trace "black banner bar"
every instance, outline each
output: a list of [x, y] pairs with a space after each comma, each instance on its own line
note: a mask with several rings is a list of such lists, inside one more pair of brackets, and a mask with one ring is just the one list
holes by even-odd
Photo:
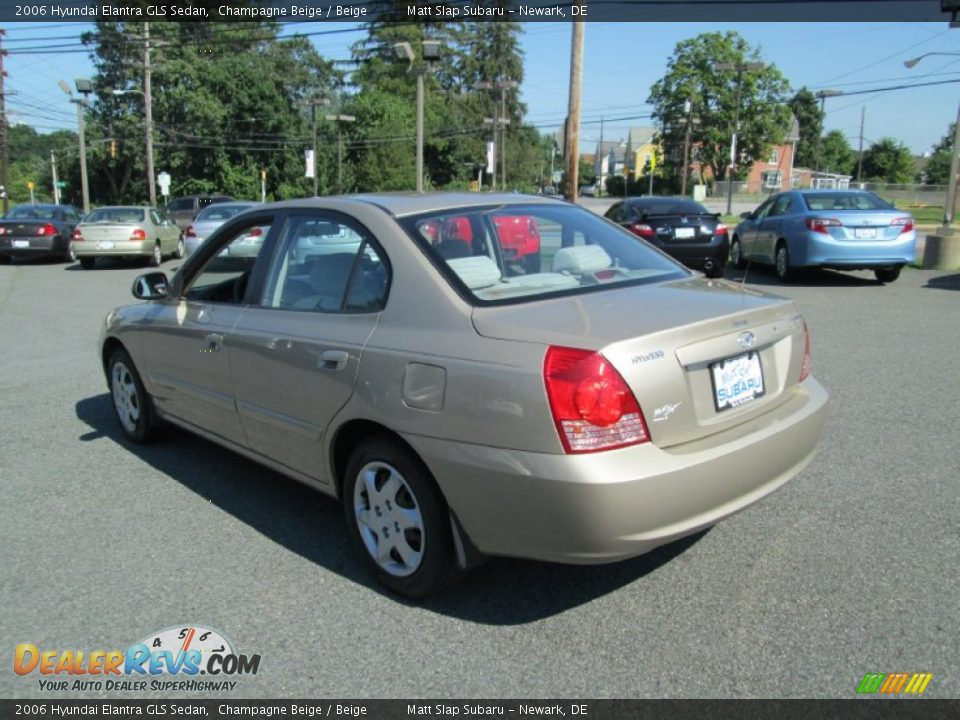
[[232, 22], [248, 20], [272, 20], [280, 22], [346, 22], [369, 21], [388, 22], [461, 21], [567, 22], [578, 20], [589, 22], [681, 22], [685, 21], [764, 22], [804, 21], [809, 22], [942, 22], [946, 25], [952, 17], [943, 11], [939, 0], [581, 0], [368, 0], [164, 0], [25, 0], [21, 2], [0, 0], [0, 22], [42, 22], [145, 21]]
[[713, 718], [744, 720], [789, 720], [794, 717], [809, 720], [904, 720], [955, 719], [960, 717], [960, 700], [883, 699], [823, 700], [441, 700], [71, 700], [35, 699], [31, 700], [0, 700], [0, 717], [37, 719], [138, 717], [143, 718], [204, 718], [231, 720], [238, 718], [314, 718], [392, 720], [449, 720], [453, 718], [576, 718], [580, 720], [708, 720]]

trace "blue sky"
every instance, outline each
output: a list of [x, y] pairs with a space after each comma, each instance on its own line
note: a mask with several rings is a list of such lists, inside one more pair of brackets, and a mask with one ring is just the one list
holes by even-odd
[[[795, 88], [830, 89], [850, 92], [903, 84], [960, 80], [960, 30], [951, 30], [943, 23], [737, 23], [591, 23], [586, 26], [581, 151], [590, 151], [600, 135], [599, 118], [622, 118], [648, 115], [651, 107], [645, 103], [651, 86], [665, 71], [666, 63], [678, 41], [714, 30], [738, 30], [752, 46], [760, 47], [764, 61], [776, 64]], [[62, 23], [8, 24], [5, 46], [12, 52], [6, 59], [8, 100], [11, 121], [32, 124], [42, 132], [57, 128], [75, 128], [77, 114], [56, 82], [89, 75], [93, 67], [82, 53], [19, 55], [16, 48], [70, 42], [43, 38], [77, 37], [87, 26]], [[840, 129], [857, 148], [861, 108], [866, 107], [865, 144], [887, 135], [901, 141], [918, 154], [930, 149], [957, 115], [960, 87], [959, 83], [827, 99], [827, 129]], [[525, 79], [521, 90], [528, 109], [527, 120], [547, 133], [561, 124], [566, 113], [571, 29], [567, 23], [530, 23], [523, 25], [522, 46], [525, 56]], [[362, 35], [361, 31], [314, 38], [319, 52], [332, 59], [348, 59], [350, 44]], [[628, 126], [647, 124], [650, 120], [641, 118], [609, 121], [604, 126], [605, 139], [622, 138]], [[285, 26], [285, 34], [297, 29], [309, 31], [357, 27], [353, 25], [298, 23]], [[956, 52], [959, 56], [931, 56], [909, 71], [902, 62], [928, 52]]]

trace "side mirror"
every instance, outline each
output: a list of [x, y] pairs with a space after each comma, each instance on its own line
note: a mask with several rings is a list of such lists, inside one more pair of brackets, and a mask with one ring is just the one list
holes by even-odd
[[752, 219], [753, 216], [751, 212], [743, 212], [738, 216], [741, 218], [746, 220], [751, 219]]
[[162, 272], [150, 272], [139, 276], [135, 279], [132, 289], [132, 293], [135, 298], [143, 300], [154, 300], [163, 298], [167, 296], [169, 284], [166, 274]]

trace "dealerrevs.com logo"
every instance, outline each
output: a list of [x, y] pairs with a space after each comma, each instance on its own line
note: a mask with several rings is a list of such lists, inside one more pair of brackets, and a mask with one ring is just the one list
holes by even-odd
[[42, 648], [32, 643], [19, 643], [14, 650], [14, 671], [18, 676], [36, 677], [39, 691], [91, 691], [100, 690], [125, 692], [152, 691], [209, 691], [218, 692], [234, 690], [238, 682], [233, 677], [258, 674], [261, 658], [259, 654], [237, 654], [232, 644], [221, 632], [195, 625], [175, 626], [155, 633], [123, 650], [63, 650]]

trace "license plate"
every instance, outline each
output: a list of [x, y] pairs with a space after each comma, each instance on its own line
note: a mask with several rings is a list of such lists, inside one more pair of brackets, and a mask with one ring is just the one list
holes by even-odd
[[687, 239], [695, 237], [696, 233], [695, 228], [676, 228], [674, 232], [676, 238], [681, 239]]
[[869, 238], [877, 238], [877, 230], [874, 228], [856, 228], [854, 232], [856, 238], [866, 239]]
[[115, 245], [113, 241], [100, 241], [97, 248], [106, 250], [115, 248]]
[[713, 384], [715, 406], [718, 412], [742, 405], [764, 394], [764, 383], [759, 354], [754, 351], [746, 354], [727, 359], [710, 365]]
[[30, 240], [13, 240], [11, 245], [15, 248], [30, 248]]

